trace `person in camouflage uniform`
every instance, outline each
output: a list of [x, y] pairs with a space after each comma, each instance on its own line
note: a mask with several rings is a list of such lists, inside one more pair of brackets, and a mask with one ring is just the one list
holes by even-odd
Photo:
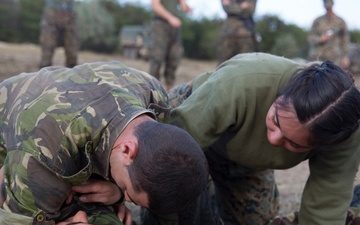
[[244, 53], [253, 52], [257, 50], [257, 45], [255, 29], [255, 24], [253, 19], [253, 15], [255, 11], [257, 0], [221, 0], [223, 8], [227, 15], [227, 17], [223, 25], [222, 31], [219, 42], [218, 49], [218, 58], [219, 64], [228, 59], [240, 53]]
[[75, 0], [46, 0], [46, 4], [41, 22], [41, 26], [40, 35], [39, 41], [41, 49], [41, 57], [39, 67], [41, 68], [52, 65], [52, 61], [55, 49], [59, 46], [63, 45], [64, 47], [66, 59], [65, 66], [71, 68], [77, 65], [77, 58], [79, 45], [77, 29], [77, 15], [75, 9]]
[[308, 36], [309, 50], [309, 60], [313, 61], [317, 60], [322, 61], [326, 60], [330, 60], [334, 62], [343, 68], [348, 68], [350, 62], [348, 56], [349, 34], [345, 21], [333, 12], [333, 7], [334, 3], [333, 0], [324, 0], [324, 6], [326, 10], [326, 14], [315, 19], [313, 23], [310, 31]]
[[[167, 214], [180, 210], [206, 188], [208, 175], [208, 168], [205, 156], [193, 138], [186, 132], [174, 126], [165, 123], [169, 114], [168, 97], [158, 80], [147, 73], [130, 68], [119, 62], [98, 62], [77, 66], [71, 69], [62, 67], [47, 67], [35, 73], [24, 73], [6, 80], [0, 84], [0, 179], [0, 206], [0, 224], [22, 225], [31, 224], [52, 225], [63, 220], [67, 220], [77, 212], [86, 212], [90, 223], [99, 224], [122, 224], [113, 208], [122, 203], [122, 199], [146, 207], [155, 212]], [[95, 195], [101, 191], [111, 196], [106, 200]]]
[[194, 137], [206, 154], [215, 188], [216, 203], [215, 212], [219, 214], [224, 224], [261, 225], [268, 223], [278, 216], [278, 192], [274, 176], [273, 169], [289, 169], [308, 159], [310, 173], [304, 189], [298, 218], [299, 224], [313, 225], [317, 224], [338, 225], [344, 223], [352, 195], [352, 187], [360, 160], [360, 94], [351, 76], [331, 61], [304, 64], [281, 57], [263, 53], [247, 53], [238, 55], [223, 63], [213, 71], [200, 75], [190, 82], [173, 88], [169, 93], [170, 104], [174, 107], [170, 115], [170, 123], [186, 130]]
[[170, 89], [173, 85], [175, 81], [175, 73], [183, 54], [183, 48], [181, 38], [181, 30], [180, 30], [182, 23], [179, 16], [178, 3], [184, 12], [191, 12], [191, 8], [186, 4], [185, 0], [152, 0], [152, 8], [154, 15], [151, 26], [151, 41], [152, 41], [149, 52], [150, 69], [149, 73], [160, 80], [160, 71], [163, 64], [164, 67], [163, 72], [166, 88]]

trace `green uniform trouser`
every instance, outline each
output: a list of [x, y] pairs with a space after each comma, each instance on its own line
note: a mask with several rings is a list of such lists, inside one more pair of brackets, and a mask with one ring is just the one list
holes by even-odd
[[164, 66], [163, 73], [166, 85], [171, 86], [175, 83], [175, 73], [180, 63], [181, 58], [183, 54], [183, 49], [181, 39], [180, 29], [173, 28], [170, 24], [165, 21], [161, 19], [154, 19], [151, 26], [151, 35], [152, 43], [150, 47], [149, 57], [150, 67], [149, 74], [155, 77], [159, 80], [161, 80], [161, 73], [160, 75], [162, 65]]
[[[279, 207], [278, 198], [278, 191], [275, 183], [273, 170], [250, 170], [219, 156], [210, 149], [205, 152], [209, 165], [212, 182], [214, 190], [209, 189], [209, 194], [202, 194], [198, 199], [197, 209], [193, 209], [196, 213], [203, 212], [213, 213], [211, 221], [206, 223], [203, 221], [196, 223], [193, 222], [198, 220], [187, 216], [189, 221], [178, 219], [185, 217], [186, 212], [181, 212], [179, 215], [165, 218], [154, 216], [148, 216], [144, 217], [143, 224], [169, 225], [186, 224], [224, 224], [229, 225], [236, 224], [259, 225], [265, 224], [277, 215]], [[170, 104], [174, 107], [179, 106], [185, 99], [191, 95], [192, 85], [192, 81], [183, 85], [175, 87], [169, 91]], [[208, 204], [198, 204], [206, 201]], [[196, 214], [191, 217], [197, 217]]]
[[44, 13], [43, 18], [41, 22], [41, 31], [39, 40], [41, 48], [41, 58], [39, 67], [41, 68], [51, 66], [53, 57], [56, 47], [64, 45], [66, 59], [65, 66], [71, 68], [77, 65], [77, 57], [79, 45], [78, 41], [77, 26], [77, 16], [75, 11], [61, 9], [47, 8]]

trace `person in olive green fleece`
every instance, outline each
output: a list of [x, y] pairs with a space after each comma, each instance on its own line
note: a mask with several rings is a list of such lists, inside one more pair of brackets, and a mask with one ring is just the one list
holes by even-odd
[[224, 224], [275, 224], [282, 219], [273, 220], [278, 214], [278, 193], [274, 177], [274, 169], [287, 169], [295, 166], [305, 160], [309, 163], [310, 173], [304, 189], [296, 224], [305, 225], [341, 225], [345, 223], [352, 195], [354, 179], [360, 162], [360, 131], [359, 127], [360, 111], [360, 94], [355, 85], [352, 77], [332, 62], [314, 62], [304, 65], [285, 58], [263, 53], [248, 53], [238, 55], [223, 63], [213, 71], [199, 76], [186, 84], [176, 87], [170, 91], [169, 95], [174, 107], [170, 116], [170, 123], [186, 130], [192, 135], [206, 153], [212, 178], [215, 186], [216, 204], [216, 212], [221, 218]]

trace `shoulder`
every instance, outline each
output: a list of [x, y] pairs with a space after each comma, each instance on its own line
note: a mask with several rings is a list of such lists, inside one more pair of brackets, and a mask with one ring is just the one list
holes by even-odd
[[338, 23], [344, 26], [346, 26], [346, 23], [344, 19], [338, 16], [335, 17]]
[[314, 19], [313, 24], [323, 23], [323, 22], [327, 21], [327, 19], [326, 15], [321, 15], [323, 16], [320, 16]]
[[281, 86], [285, 83], [297, 72], [306, 66], [286, 58], [264, 53], [247, 53], [245, 54], [240, 54], [221, 64], [208, 78], [206, 82], [208, 85], [212, 83], [215, 89], [231, 88], [236, 89], [248, 89], [251, 87], [274, 87]]

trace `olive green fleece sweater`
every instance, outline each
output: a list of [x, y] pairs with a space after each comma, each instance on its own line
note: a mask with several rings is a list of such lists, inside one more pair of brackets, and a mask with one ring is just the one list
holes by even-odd
[[300, 211], [300, 225], [343, 225], [345, 220], [347, 210], [351, 199], [354, 179], [360, 161], [360, 134], [359, 129], [347, 140], [343, 143], [322, 149], [314, 149], [307, 153], [292, 153], [284, 148], [271, 146], [267, 139], [267, 132], [265, 121], [268, 110], [282, 88], [291, 77], [305, 66], [285, 58], [262, 53], [251, 53], [239, 55], [221, 64], [215, 71], [201, 75], [194, 80], [192, 95], [177, 108], [172, 111], [170, 118], [171, 123], [188, 131], [205, 151], [211, 149], [223, 157], [250, 169], [284, 169], [292, 167], [309, 158], [310, 174], [303, 193]]

